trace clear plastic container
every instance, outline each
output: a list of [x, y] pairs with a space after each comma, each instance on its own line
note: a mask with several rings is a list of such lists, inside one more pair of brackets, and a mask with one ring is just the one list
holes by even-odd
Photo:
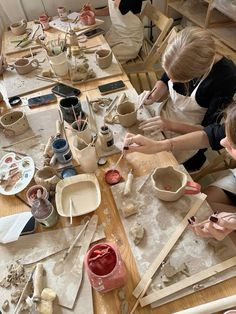
[[122, 286], [126, 283], [127, 277], [127, 273], [125, 265], [122, 259], [117, 247], [112, 243], [101, 243], [93, 246], [87, 253], [84, 260], [85, 266], [86, 271], [91, 285], [95, 290], [101, 293], [105, 293], [109, 291], [113, 290]]

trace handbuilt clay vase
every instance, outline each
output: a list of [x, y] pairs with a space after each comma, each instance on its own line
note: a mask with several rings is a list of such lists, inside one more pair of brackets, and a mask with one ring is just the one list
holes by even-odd
[[20, 21], [16, 23], [11, 24], [10, 27], [11, 30], [13, 34], [18, 36], [24, 34], [26, 31], [27, 25], [27, 21], [23, 19], [23, 20]]
[[53, 191], [55, 191], [56, 185], [60, 180], [60, 179], [53, 168], [47, 166], [37, 171], [34, 177], [35, 183], [44, 187], [45, 187], [48, 192]]
[[120, 124], [125, 128], [133, 126], [137, 121], [137, 111], [134, 103], [133, 103], [129, 101], [126, 101], [118, 105], [117, 109], [117, 113], [114, 117], [113, 119], [118, 118]]
[[108, 68], [111, 64], [112, 63], [112, 59], [113, 55], [111, 50], [105, 49], [100, 49], [95, 52], [96, 61], [99, 67], [102, 69]]
[[18, 74], [23, 75], [29, 73], [34, 70], [38, 68], [39, 67], [39, 63], [37, 59], [34, 59], [30, 61], [28, 59], [22, 58], [15, 61], [15, 62], [12, 66], [15, 68]]
[[[201, 187], [198, 183], [191, 181], [187, 181], [187, 175], [183, 172], [178, 170], [171, 166], [167, 166], [169, 167], [156, 168], [152, 175], [152, 183], [158, 198], [165, 201], [175, 201], [179, 199], [183, 194], [197, 194], [201, 192]], [[190, 189], [186, 189], [186, 187], [190, 187]]]
[[18, 111], [15, 111], [7, 113], [0, 117], [0, 125], [3, 127], [5, 135], [9, 136], [18, 135], [19, 135], [25, 132], [29, 127], [28, 121], [26, 116], [24, 112]]

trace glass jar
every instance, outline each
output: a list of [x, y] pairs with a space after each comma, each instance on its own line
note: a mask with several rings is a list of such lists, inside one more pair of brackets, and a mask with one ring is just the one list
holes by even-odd
[[58, 218], [58, 214], [51, 203], [51, 202], [46, 199], [40, 198], [38, 198], [33, 201], [33, 203], [31, 209], [32, 214], [36, 220], [44, 226], [46, 227], [50, 227], [54, 226], [57, 222]]

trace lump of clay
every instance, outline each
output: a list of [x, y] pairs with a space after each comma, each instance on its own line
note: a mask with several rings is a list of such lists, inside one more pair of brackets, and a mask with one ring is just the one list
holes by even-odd
[[7, 312], [9, 309], [9, 301], [7, 300], [5, 300], [2, 306], [2, 310]]
[[130, 233], [133, 238], [133, 240], [136, 246], [137, 245], [140, 243], [144, 236], [145, 230], [141, 224], [137, 222], [131, 227], [130, 232]]
[[56, 294], [52, 289], [48, 288], [44, 288], [41, 294], [41, 301], [38, 306], [38, 310], [40, 314], [53, 314], [53, 301], [54, 301], [56, 297]]
[[138, 213], [138, 211], [134, 204], [130, 203], [128, 204], [124, 207], [122, 209], [123, 216], [126, 218], [134, 214]]

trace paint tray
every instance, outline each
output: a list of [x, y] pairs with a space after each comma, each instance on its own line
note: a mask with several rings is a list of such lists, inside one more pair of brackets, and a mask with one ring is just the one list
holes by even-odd
[[55, 198], [57, 210], [60, 215], [66, 217], [70, 217], [70, 198], [72, 201], [72, 207], [71, 216], [75, 217], [89, 213], [96, 210], [96, 208], [100, 205], [101, 199], [101, 194], [98, 180], [94, 174], [80, 174], [75, 176], [69, 177], [62, 180], [57, 184], [56, 189], [56, 194]]

